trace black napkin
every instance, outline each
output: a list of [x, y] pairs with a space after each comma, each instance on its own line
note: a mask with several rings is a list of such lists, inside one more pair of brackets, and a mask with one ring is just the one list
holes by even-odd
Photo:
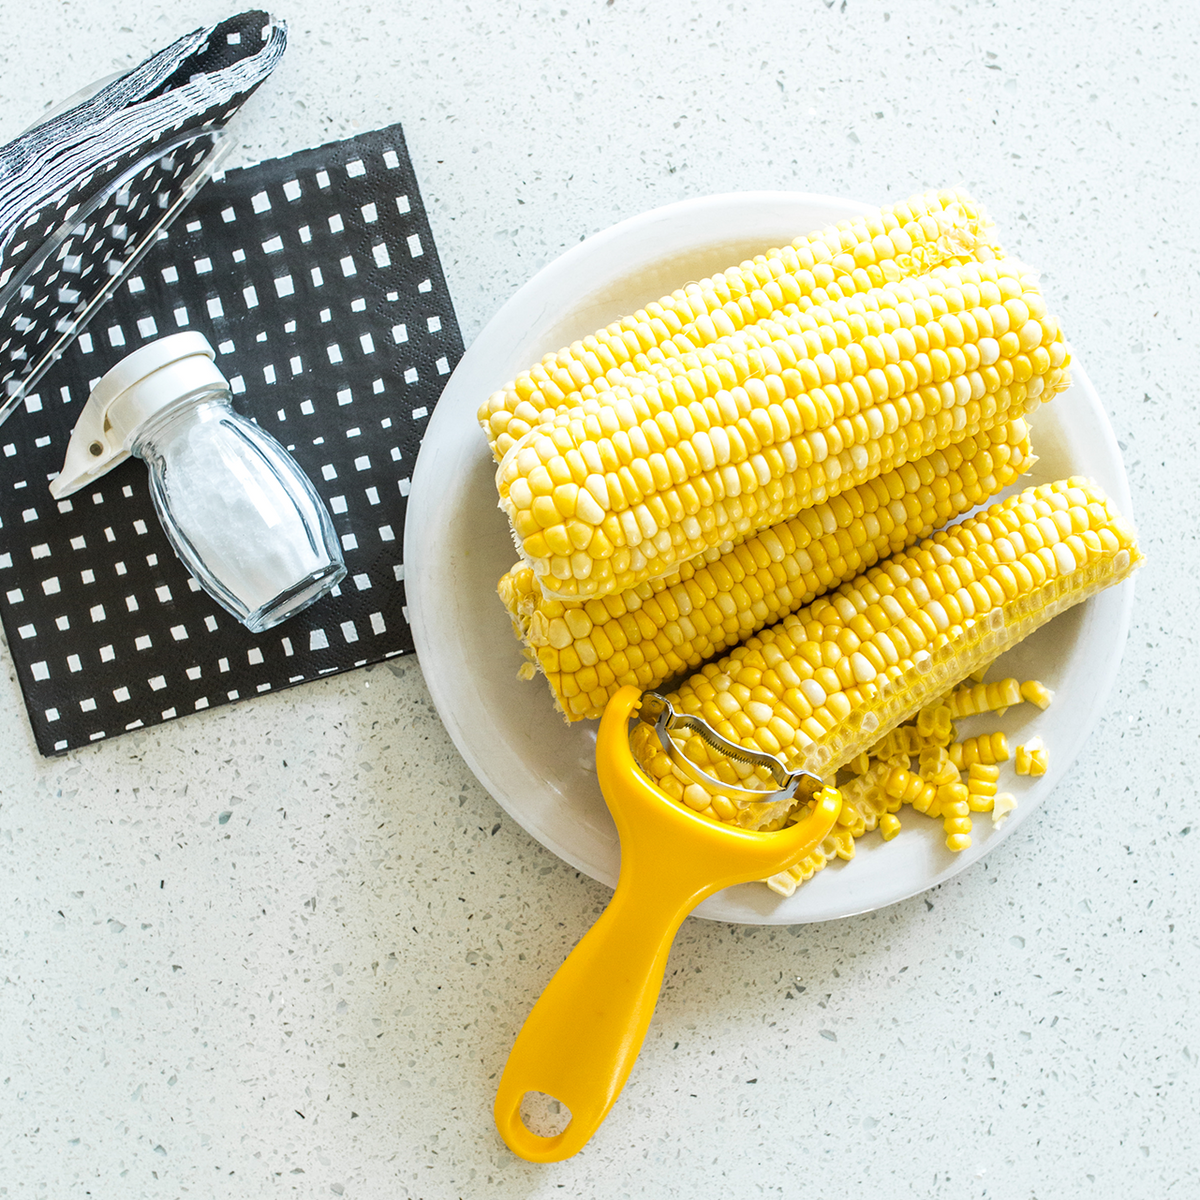
[[[0, 613], [39, 749], [46, 754], [411, 651], [403, 588], [402, 534], [409, 480], [426, 419], [463, 350], [459, 331], [399, 125], [219, 176], [207, 184], [66, 351], [0, 433]], [[56, 503], [46, 487], [62, 462], [71, 429], [94, 381], [144, 342], [182, 329], [199, 329], [218, 351], [217, 363], [233, 384], [235, 404], [287, 445], [329, 505], [349, 571], [337, 592], [267, 633], [253, 635], [202, 592], [170, 548], [152, 507], [145, 464], [132, 458], [90, 487]]]

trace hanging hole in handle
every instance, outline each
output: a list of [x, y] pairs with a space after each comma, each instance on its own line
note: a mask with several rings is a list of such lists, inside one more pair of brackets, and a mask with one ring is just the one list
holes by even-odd
[[548, 1094], [529, 1090], [522, 1097], [519, 1113], [522, 1122], [528, 1131], [536, 1136], [547, 1138], [553, 1138], [564, 1132], [571, 1122], [572, 1115], [569, 1109], [561, 1101]]

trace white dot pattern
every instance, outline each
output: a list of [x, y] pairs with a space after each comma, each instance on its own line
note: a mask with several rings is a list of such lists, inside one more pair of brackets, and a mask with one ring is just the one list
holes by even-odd
[[[125, 280], [92, 326], [93, 338], [76, 340], [40, 382], [37, 401], [8, 425], [7, 476], [0, 484], [0, 611], [38, 745], [49, 754], [413, 650], [403, 591], [402, 534], [409, 478], [429, 413], [463, 347], [399, 126], [229, 173], [210, 182], [139, 264], [135, 287]], [[235, 404], [288, 447], [328, 504], [350, 573], [342, 587], [276, 629], [254, 636], [200, 590], [169, 546], [150, 501], [146, 467], [134, 459], [57, 506], [45, 483], [60, 468], [69, 435], [92, 382], [133, 349], [177, 326], [205, 333], [235, 391]]]

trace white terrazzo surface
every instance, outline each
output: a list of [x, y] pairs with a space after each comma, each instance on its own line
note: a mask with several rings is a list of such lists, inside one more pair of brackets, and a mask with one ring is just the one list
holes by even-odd
[[[411, 658], [197, 716], [48, 761], [37, 756], [5, 649], [0, 708], [0, 1197], [59, 1200], [75, 1197], [539, 1197], [1178, 1198], [1200, 1196], [1200, 1079], [1197, 744], [1198, 296], [1200, 11], [1192, 0], [1146, 5], [805, 0], [749, 3], [290, 3], [291, 48], [243, 127], [243, 162], [402, 120], [467, 341], [526, 277], [582, 237], [653, 205], [715, 191], [784, 187], [886, 202], [927, 186], [961, 182], [986, 201], [1011, 247], [1044, 270], [1044, 287], [1107, 407], [1124, 450], [1147, 555], [1118, 687], [1085, 755], [1034, 820], [954, 883], [872, 915], [790, 930], [685, 923], [641, 1060], [605, 1127], [575, 1160], [540, 1168], [514, 1158], [496, 1136], [489, 1114], [497, 1076], [529, 1004], [606, 901], [606, 890], [564, 866], [503, 815], [457, 757]], [[3, 2], [0, 141], [16, 134], [54, 100], [232, 9], [211, 2]]]

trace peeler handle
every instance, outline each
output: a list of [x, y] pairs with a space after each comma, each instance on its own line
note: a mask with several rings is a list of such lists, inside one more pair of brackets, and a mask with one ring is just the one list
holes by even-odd
[[[627, 871], [624, 861], [617, 889], [606, 910], [576, 946], [542, 993], [517, 1037], [501, 1079], [494, 1106], [496, 1124], [507, 1145], [523, 1159], [538, 1162], [558, 1161], [577, 1153], [599, 1127], [620, 1092], [637, 1057], [658, 998], [670, 947], [680, 923], [698, 900], [687, 887], [665, 890], [660, 881]], [[562, 1102], [572, 1115], [564, 1132], [548, 1139], [532, 1133], [521, 1120], [520, 1107], [526, 1091], [543, 1092]]]
[[[825, 788], [809, 816], [783, 832], [766, 834], [720, 827], [670, 800], [637, 767], [628, 743], [628, 718], [641, 698], [638, 689], [626, 686], [612, 697], [603, 717], [597, 739], [597, 775], [621, 839], [621, 866], [617, 888], [606, 910], [576, 946], [542, 993], [517, 1037], [500, 1082], [494, 1106], [495, 1123], [508, 1146], [523, 1159], [539, 1162], [560, 1161], [578, 1152], [602, 1123], [629, 1075], [643, 1041], [659, 995], [670, 947], [682, 920], [700, 901], [731, 884], [763, 878], [801, 859], [827, 835], [842, 804], [838, 792]], [[572, 1113], [568, 1126], [555, 1137], [540, 1137], [526, 1127], [520, 1115], [521, 1099], [530, 1091], [549, 1094]]]

